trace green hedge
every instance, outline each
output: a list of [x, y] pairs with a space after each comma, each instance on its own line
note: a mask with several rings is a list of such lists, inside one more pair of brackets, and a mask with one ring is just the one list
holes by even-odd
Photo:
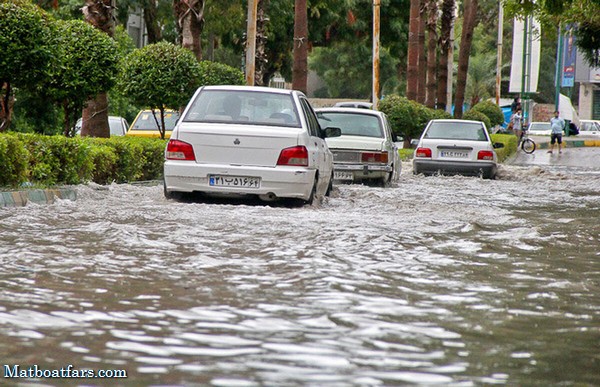
[[36, 185], [47, 186], [65, 184], [79, 184], [91, 181], [101, 184], [108, 184], [113, 182], [122, 183], [136, 181], [161, 179], [163, 174], [163, 157], [166, 140], [147, 138], [113, 137], [109, 139], [91, 138], [67, 138], [63, 136], [48, 136], [33, 134], [8, 133], [0, 135], [0, 187], [16, 187], [27, 182]]
[[492, 134], [491, 137], [492, 142], [494, 143], [498, 142], [504, 144], [504, 147], [502, 148], [495, 149], [496, 153], [498, 157], [498, 161], [501, 162], [505, 161], [510, 155], [514, 154], [517, 150], [517, 136], [510, 134]]

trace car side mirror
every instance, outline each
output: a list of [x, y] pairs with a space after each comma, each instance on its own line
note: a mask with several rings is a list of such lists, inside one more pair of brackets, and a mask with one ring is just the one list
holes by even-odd
[[333, 127], [328, 127], [323, 130], [322, 131], [323, 138], [340, 137], [341, 135], [341, 128]]
[[419, 139], [412, 139], [410, 143], [411, 143], [412, 146], [414, 146], [418, 145], [419, 141]]
[[493, 148], [495, 149], [504, 148], [505, 145], [502, 143], [501, 143], [495, 142], [497, 143], [493, 143]]

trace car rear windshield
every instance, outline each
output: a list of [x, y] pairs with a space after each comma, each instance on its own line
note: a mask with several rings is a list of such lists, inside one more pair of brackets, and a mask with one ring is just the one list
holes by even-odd
[[550, 131], [551, 129], [551, 124], [549, 123], [533, 123], [529, 126], [529, 130], [540, 131]]
[[283, 126], [290, 127], [300, 127], [300, 121], [291, 95], [287, 94], [251, 91], [229, 90], [202, 90], [192, 104], [184, 119], [184, 122], [229, 123], [253, 125]]
[[482, 124], [466, 122], [432, 122], [425, 134], [424, 138], [433, 139], [465, 140], [476, 141], [489, 141], [485, 130]]
[[[160, 122], [160, 111], [156, 110], [154, 116], [152, 111], [144, 111], [139, 114], [135, 121], [130, 128], [130, 130], [158, 130], [157, 122], [161, 123]], [[179, 112], [174, 111], [172, 112], [165, 112], [164, 118], [165, 120], [165, 129], [170, 131], [174, 128], [176, 124], [179, 117]]]
[[334, 112], [318, 112], [317, 115], [320, 124], [322, 128], [333, 127], [341, 128], [342, 135], [372, 137], [379, 138], [383, 138], [383, 133], [378, 116], [356, 113]]

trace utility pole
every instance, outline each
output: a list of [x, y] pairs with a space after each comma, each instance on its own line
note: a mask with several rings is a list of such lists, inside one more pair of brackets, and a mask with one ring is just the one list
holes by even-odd
[[373, 0], [373, 49], [372, 80], [372, 96], [373, 110], [378, 110], [379, 93], [380, 83], [380, 0]]
[[557, 50], [556, 62], [555, 79], [555, 111], [559, 111], [560, 93], [562, 73], [562, 64], [563, 56], [562, 49], [563, 45], [562, 36], [562, 32], [560, 23], [558, 27]]
[[497, 50], [497, 56], [496, 79], [496, 104], [500, 106], [501, 90], [502, 55], [503, 39], [503, 7], [502, 0], [497, 1], [499, 5], [498, 22], [498, 27]]
[[256, 46], [257, 22], [257, 14], [258, 0], [248, 0], [247, 34], [246, 51], [246, 84], [253, 87], [255, 83], [255, 68]]

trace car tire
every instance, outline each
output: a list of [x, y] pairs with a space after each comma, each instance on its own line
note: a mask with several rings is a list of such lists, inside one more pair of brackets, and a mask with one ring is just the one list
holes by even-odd
[[333, 172], [332, 172], [328, 186], [327, 190], [325, 194], [326, 197], [328, 197], [330, 196], [333, 189], [333, 182], [334, 178], [333, 177]]
[[317, 204], [318, 199], [317, 196], [318, 177], [318, 173], [317, 173], [314, 181], [310, 196], [309, 197], [305, 202], [305, 204], [312, 206], [312, 205]]
[[172, 191], [168, 191], [166, 186], [166, 182], [163, 183], [164, 195], [167, 200], [180, 200], [182, 197], [182, 193], [180, 192]]

